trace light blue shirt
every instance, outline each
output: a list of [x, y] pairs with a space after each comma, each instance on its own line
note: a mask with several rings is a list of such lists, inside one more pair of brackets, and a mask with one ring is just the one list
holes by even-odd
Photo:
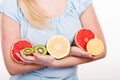
[[[17, 0], [2, 0], [2, 3], [0, 5], [0, 12], [4, 13], [5, 15], [9, 17], [15, 21], [20, 24], [20, 26], [21, 38], [24, 39], [30, 40], [34, 45], [41, 44], [46, 45], [47, 42], [52, 36], [57, 35], [62, 35], [66, 37], [69, 41], [70, 41], [71, 45], [74, 39], [74, 36], [77, 30], [78, 31], [81, 27], [82, 29], [81, 23], [79, 19], [79, 18], [84, 11], [85, 11], [92, 1], [93, 0], [67, 0], [67, 6], [64, 12], [60, 15], [54, 18], [48, 20], [49, 24], [53, 25], [52, 26], [51, 28], [45, 29], [37, 29], [31, 26], [27, 20], [26, 19], [23, 13], [22, 13], [20, 8], [17, 2]], [[11, 76], [10, 80], [44, 80], [77, 80], [77, 67], [75, 66], [71, 66], [73, 67], [60, 68], [54, 69], [56, 68], [46, 67], [42, 69], [36, 70], [23, 74], [19, 75]], [[9, 26], [8, 27], [9, 29]]]

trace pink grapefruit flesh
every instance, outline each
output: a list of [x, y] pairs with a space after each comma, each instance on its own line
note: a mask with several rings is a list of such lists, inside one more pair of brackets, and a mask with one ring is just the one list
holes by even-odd
[[89, 29], [84, 29], [86, 28], [82, 29], [81, 29], [76, 33], [75, 38], [75, 42], [78, 47], [84, 50], [86, 50], [86, 46], [88, 41], [95, 38], [95, 34]]
[[16, 54], [16, 53], [20, 53], [21, 50], [25, 48], [32, 48], [33, 47], [31, 43], [32, 42], [30, 42], [27, 40], [19, 40], [13, 44], [11, 51], [11, 56], [13, 60], [19, 63], [23, 63], [23, 62]]

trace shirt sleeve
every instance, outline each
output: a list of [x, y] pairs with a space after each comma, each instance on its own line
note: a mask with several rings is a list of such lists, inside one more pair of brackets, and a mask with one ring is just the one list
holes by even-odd
[[85, 11], [92, 2], [92, 0], [78, 0], [74, 1], [74, 4], [78, 14], [80, 17], [81, 13], [83, 13]]
[[17, 22], [18, 23], [20, 23], [18, 13], [18, 7], [17, 0], [1, 0], [0, 7], [0, 12], [11, 18], [13, 20]]
[[2, 13], [2, 12], [3, 8], [2, 10], [3, 6], [3, 4], [0, 0], [0, 13]]

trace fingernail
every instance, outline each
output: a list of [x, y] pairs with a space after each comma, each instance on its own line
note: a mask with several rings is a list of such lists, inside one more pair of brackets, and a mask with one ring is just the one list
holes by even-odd
[[37, 54], [35, 53], [32, 54], [35, 56], [37, 56]]

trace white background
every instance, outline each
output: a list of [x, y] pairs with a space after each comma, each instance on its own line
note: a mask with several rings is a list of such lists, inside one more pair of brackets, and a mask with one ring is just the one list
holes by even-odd
[[[94, 0], [93, 3], [95, 7], [96, 12], [102, 28], [106, 39], [107, 45], [107, 54], [106, 58], [93, 62], [85, 64], [79, 65], [78, 72], [79, 80], [120, 80], [120, 49], [119, 51], [120, 47], [120, 35], [119, 37], [120, 33], [120, 1], [118, 0]], [[8, 74], [4, 65], [4, 63], [2, 57], [1, 48], [0, 51], [0, 79], [3, 80], [8, 80], [9, 76], [9, 74]]]

